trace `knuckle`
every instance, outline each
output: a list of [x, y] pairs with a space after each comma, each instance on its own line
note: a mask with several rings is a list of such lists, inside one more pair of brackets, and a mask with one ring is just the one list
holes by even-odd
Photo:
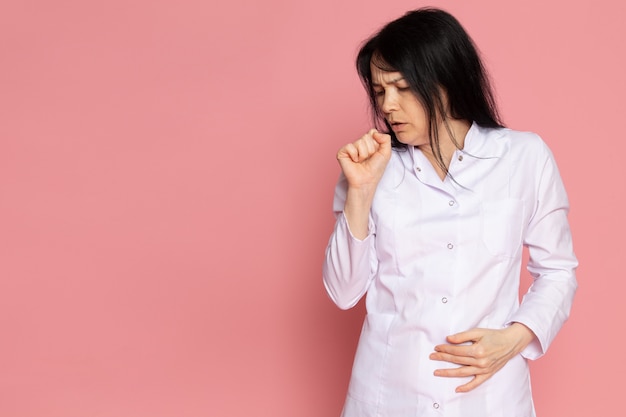
[[486, 364], [484, 364], [479, 367], [479, 374], [486, 374], [490, 372], [490, 369], [488, 365]]
[[481, 345], [474, 345], [473, 353], [476, 358], [482, 358], [486, 356], [486, 352], [485, 348]]
[[477, 366], [480, 368], [487, 368], [490, 366], [490, 362], [489, 360], [485, 358], [482, 358], [477, 361]]

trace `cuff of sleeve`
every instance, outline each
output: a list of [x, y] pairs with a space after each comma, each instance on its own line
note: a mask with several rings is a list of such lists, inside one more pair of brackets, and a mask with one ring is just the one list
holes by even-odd
[[523, 357], [530, 360], [535, 360], [539, 358], [544, 355], [545, 351], [535, 329], [533, 325], [521, 320], [512, 320], [506, 324], [509, 326], [515, 322], [523, 324], [525, 326], [533, 332], [534, 336], [533, 340], [524, 348], [520, 354]]
[[533, 340], [520, 354], [525, 358], [531, 360], [535, 360], [544, 355], [544, 351], [539, 340], [536, 336]]

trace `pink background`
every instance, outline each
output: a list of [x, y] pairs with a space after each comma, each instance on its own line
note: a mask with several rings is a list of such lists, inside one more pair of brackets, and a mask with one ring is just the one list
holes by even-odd
[[[1, 417], [228, 416], [318, 417], [339, 416], [364, 309], [341, 312], [326, 298], [321, 281], [321, 261], [332, 226], [331, 202], [334, 183], [339, 171], [334, 156], [337, 149], [369, 128], [365, 97], [352, 66], [358, 43], [383, 23], [425, 3], [416, 1], [326, 0], [299, 2], [282, 0], [225, 2], [198, 0], [115, 0], [106, 2], [22, 0], [0, 4], [0, 394]], [[623, 212], [626, 169], [623, 123], [626, 9], [623, 1], [434, 1], [457, 16], [479, 44], [493, 77], [506, 122], [510, 127], [540, 132], [555, 153], [572, 201], [571, 220], [580, 267], [578, 273], [580, 288], [571, 318], [547, 355], [532, 365], [536, 406], [540, 416], [619, 416], [626, 363], [623, 356], [626, 281], [623, 272], [625, 223]]]

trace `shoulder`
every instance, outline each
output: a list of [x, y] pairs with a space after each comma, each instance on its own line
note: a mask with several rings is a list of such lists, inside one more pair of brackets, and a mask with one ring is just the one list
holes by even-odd
[[536, 159], [544, 161], [552, 157], [551, 151], [546, 143], [541, 136], [533, 132], [516, 130], [508, 128], [486, 128], [477, 126], [477, 132], [482, 138], [486, 147], [493, 147], [498, 150], [501, 156], [516, 159]]

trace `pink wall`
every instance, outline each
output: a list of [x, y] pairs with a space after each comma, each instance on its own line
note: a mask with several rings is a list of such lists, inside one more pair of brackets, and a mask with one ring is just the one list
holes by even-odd
[[[337, 148], [369, 128], [364, 97], [352, 64], [358, 43], [386, 21], [423, 4], [417, 1], [329, 0], [298, 2], [275, 0], [214, 3], [201, 0], [115, 0], [106, 2], [21, 0], [0, 5], [0, 415], [18, 417], [227, 416], [319, 417], [339, 415], [364, 308], [342, 313], [326, 298], [321, 282], [321, 260], [333, 220], [329, 209], [338, 168], [333, 156]], [[477, 0], [436, 2], [458, 16], [481, 47], [495, 82], [506, 120], [511, 127], [538, 131], [555, 151], [572, 203], [571, 219], [580, 266], [580, 288], [572, 317], [546, 357], [533, 364], [535, 397], [539, 416], [619, 415], [619, 389], [626, 365], [619, 357], [622, 344], [626, 286], [621, 265], [626, 224], [623, 214], [626, 145], [623, 137], [625, 8], [623, 1], [524, 1]]]

